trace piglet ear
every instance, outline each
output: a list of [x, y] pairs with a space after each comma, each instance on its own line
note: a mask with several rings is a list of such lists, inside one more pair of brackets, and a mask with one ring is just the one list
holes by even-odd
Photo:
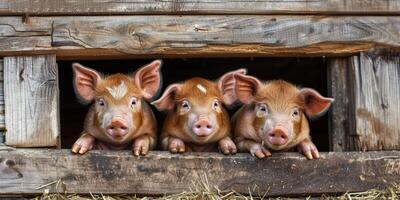
[[218, 89], [223, 96], [223, 100], [224, 104], [228, 105], [232, 105], [237, 99], [237, 96], [235, 90], [235, 80], [234, 75], [237, 74], [246, 74], [247, 72], [247, 70], [242, 68], [235, 71], [229, 72], [225, 74], [219, 78], [217, 83]]
[[334, 100], [333, 98], [328, 98], [321, 96], [318, 92], [313, 89], [309, 88], [304, 88], [302, 89], [301, 89], [299, 94], [302, 99], [303, 98], [305, 111], [307, 115], [308, 116], [312, 118], [318, 117], [326, 112], [331, 104]]
[[159, 110], [161, 111], [168, 110], [173, 110], [173, 109], [175, 105], [175, 96], [181, 89], [181, 84], [171, 84], [165, 91], [161, 97], [157, 100], [151, 103], [153, 105]]
[[102, 79], [98, 72], [92, 69], [87, 68], [78, 63], [73, 63], [72, 66], [74, 74], [74, 86], [75, 92], [79, 99], [85, 104], [92, 102], [95, 96], [95, 90], [96, 86]]
[[161, 76], [160, 69], [162, 64], [162, 60], [156, 60], [142, 67], [136, 72], [134, 77], [134, 81], [136, 85], [142, 92], [143, 97], [148, 100], [155, 96], [161, 87], [161, 81], [162, 77]]
[[234, 77], [236, 81], [235, 90], [237, 96], [239, 100], [240, 101], [245, 104], [250, 104], [254, 101], [254, 97], [257, 92], [262, 85], [262, 83], [256, 78], [255, 77], [241, 74], [235, 74]]

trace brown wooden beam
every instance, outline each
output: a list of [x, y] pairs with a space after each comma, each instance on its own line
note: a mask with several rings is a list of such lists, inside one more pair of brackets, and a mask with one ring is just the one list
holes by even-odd
[[183, 0], [178, 1], [174, 0], [165, 0], [161, 1], [155, 0], [88, 0], [82, 1], [60, 0], [0, 0], [0, 15], [24, 15], [37, 16], [60, 15], [121, 15], [144, 14], [242, 14], [322, 14], [371, 15], [400, 15], [400, 3], [396, 0], [304, 0], [261, 0], [257, 1], [239, 0], [232, 1], [230, 0]]
[[[144, 157], [134, 157], [130, 151], [93, 151], [85, 155], [72, 155], [70, 150], [20, 149], [0, 150], [0, 195], [25, 194], [41, 194], [47, 187], [52, 192], [57, 191], [55, 181], [60, 180], [58, 191], [70, 193], [94, 193], [113, 194], [118, 193], [164, 195], [162, 194], [178, 193], [189, 189], [194, 181], [200, 181], [207, 177], [210, 188], [217, 188], [223, 191], [233, 190], [245, 194], [274, 196], [279, 195], [315, 195], [361, 191], [373, 188], [383, 188], [388, 186], [392, 183], [400, 180], [400, 151], [357, 153], [359, 152], [342, 152], [321, 153], [321, 159], [315, 160], [308, 160], [298, 153], [275, 153], [272, 157], [262, 160], [253, 157], [248, 154], [237, 154], [233, 156], [226, 156], [216, 153], [189, 153], [182, 155], [174, 155], [167, 152], [155, 151]], [[53, 183], [46, 187], [42, 187], [49, 183]]]
[[254, 16], [246, 15], [224, 16], [153, 16], [66, 17], [32, 17], [24, 24], [21, 17], [12, 17], [0, 18], [0, 26], [5, 28], [0, 29], [0, 56], [32, 55], [45, 54], [56, 54], [58, 59], [107, 59], [153, 57], [193, 57], [266, 56], [338, 56], [349, 55], [377, 47], [385, 47], [400, 48], [400, 17], [351, 17], [281, 16]]

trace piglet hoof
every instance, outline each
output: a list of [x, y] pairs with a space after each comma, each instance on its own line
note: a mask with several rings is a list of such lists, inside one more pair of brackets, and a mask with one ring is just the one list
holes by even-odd
[[250, 152], [252, 156], [256, 156], [256, 157], [261, 159], [267, 157], [271, 156], [271, 152], [263, 146], [260, 144], [253, 144], [250, 148]]
[[150, 147], [150, 142], [148, 136], [142, 136], [144, 137], [140, 137], [136, 139], [135, 139], [133, 147], [133, 154], [136, 156], [142, 156], [146, 155], [149, 151]]
[[227, 155], [230, 154], [235, 154], [237, 151], [236, 145], [234, 143], [229, 137], [228, 137], [221, 139], [219, 142], [219, 148], [223, 153]]
[[320, 157], [319, 154], [319, 153], [316, 147], [312, 142], [308, 140], [305, 140], [300, 143], [299, 144], [297, 148], [299, 152], [303, 154], [306, 158], [310, 160], [314, 159], [318, 159]]
[[180, 139], [176, 138], [170, 138], [169, 141], [169, 151], [172, 153], [184, 153], [185, 151], [185, 146], [184, 142]]
[[83, 154], [87, 152], [93, 148], [95, 142], [95, 138], [91, 135], [87, 133], [83, 133], [73, 145], [71, 150], [72, 150], [73, 153]]

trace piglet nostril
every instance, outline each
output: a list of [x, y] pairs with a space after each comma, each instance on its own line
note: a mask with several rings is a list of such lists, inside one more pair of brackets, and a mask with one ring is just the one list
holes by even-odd
[[201, 125], [196, 125], [196, 128], [200, 129], [201, 127]]
[[211, 129], [213, 127], [210, 125], [205, 126], [209, 129]]

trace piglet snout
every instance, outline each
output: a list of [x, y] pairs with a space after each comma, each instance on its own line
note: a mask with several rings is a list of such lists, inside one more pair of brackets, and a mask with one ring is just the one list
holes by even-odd
[[281, 127], [276, 127], [276, 128], [267, 134], [267, 138], [270, 143], [274, 145], [283, 145], [287, 143], [288, 141], [288, 137], [287, 130], [285, 128]]
[[212, 133], [212, 129], [213, 127], [210, 122], [209, 120], [205, 119], [201, 119], [195, 123], [193, 127], [193, 131], [196, 135], [200, 137], [204, 137], [210, 135]]
[[121, 137], [127, 134], [128, 132], [128, 127], [124, 121], [123, 119], [119, 118], [113, 118], [110, 125], [106, 127], [106, 129], [108, 134], [114, 137]]

